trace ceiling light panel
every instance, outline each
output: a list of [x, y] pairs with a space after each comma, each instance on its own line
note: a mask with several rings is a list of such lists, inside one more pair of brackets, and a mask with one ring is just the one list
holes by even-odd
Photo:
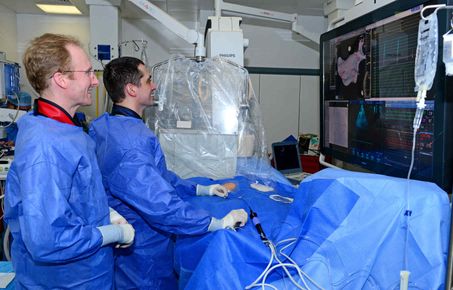
[[36, 1], [36, 6], [46, 13], [57, 14], [73, 14], [78, 15], [82, 14], [80, 10], [69, 0], [39, 0], [41, 1]]

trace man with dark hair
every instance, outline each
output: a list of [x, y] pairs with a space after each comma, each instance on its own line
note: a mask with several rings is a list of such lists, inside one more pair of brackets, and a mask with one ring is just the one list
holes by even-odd
[[98, 85], [90, 60], [78, 40], [65, 35], [45, 34], [34, 39], [26, 50], [23, 61], [29, 82], [40, 96], [35, 103], [34, 110], [19, 120], [14, 160], [6, 182], [5, 207], [5, 220], [10, 228], [13, 238], [11, 253], [15, 276], [16, 289], [113, 289], [113, 255], [110, 243], [131, 244], [134, 238], [133, 227], [115, 212], [110, 212], [95, 154], [95, 144], [79, 125], [74, 116], [78, 107], [91, 104], [91, 90]]
[[96, 142], [96, 152], [104, 183], [109, 199], [109, 204], [132, 223], [137, 232], [133, 247], [118, 250], [115, 259], [115, 281], [117, 289], [177, 289], [176, 277], [173, 272], [173, 234], [195, 235], [226, 228], [232, 228], [244, 225], [247, 220], [247, 213], [242, 209], [233, 210], [221, 219], [213, 218], [208, 212], [194, 207], [179, 197], [185, 195], [214, 195], [226, 198], [228, 190], [220, 185], [202, 186], [181, 178], [166, 168], [165, 158], [158, 140], [151, 130], [146, 127], [141, 117], [145, 108], [153, 104], [153, 95], [156, 88], [149, 72], [141, 60], [130, 57], [122, 57], [111, 61], [104, 69], [104, 84], [114, 104], [111, 114], [106, 113], [92, 122], [89, 133]]

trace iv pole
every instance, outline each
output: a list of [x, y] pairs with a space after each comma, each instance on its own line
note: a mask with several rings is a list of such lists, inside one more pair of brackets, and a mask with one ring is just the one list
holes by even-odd
[[[445, 287], [446, 290], [452, 290], [453, 274], [453, 216], [450, 210], [450, 227], [449, 240], [448, 253], [446, 278]], [[420, 13], [422, 19], [426, 20], [425, 16], [424, 15], [424, 11], [428, 9], [435, 9], [433, 13], [437, 13], [438, 10], [445, 9], [453, 9], [453, 6], [448, 6], [444, 4], [440, 4], [438, 5], [429, 5], [423, 8]], [[453, 22], [450, 22], [452, 27], [453, 29]]]

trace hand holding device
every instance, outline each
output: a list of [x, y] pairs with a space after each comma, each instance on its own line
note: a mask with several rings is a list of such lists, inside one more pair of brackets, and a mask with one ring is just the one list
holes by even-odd
[[199, 196], [214, 196], [214, 195], [225, 198], [228, 196], [228, 189], [225, 187], [219, 184], [212, 184], [214, 185], [205, 186], [201, 185], [197, 185], [196, 194]]
[[244, 226], [247, 222], [248, 217], [246, 211], [243, 209], [237, 209], [229, 212], [224, 218], [220, 219], [212, 218], [211, 222], [208, 228], [208, 231], [215, 231], [221, 229], [235, 229], [235, 228]]

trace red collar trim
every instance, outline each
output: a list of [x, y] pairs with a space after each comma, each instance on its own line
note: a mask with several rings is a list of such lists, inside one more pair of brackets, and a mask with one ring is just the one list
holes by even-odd
[[42, 115], [44, 116], [60, 122], [72, 125], [77, 126], [77, 124], [73, 118], [62, 108], [56, 104], [48, 100], [41, 98], [40, 98], [35, 101], [35, 115]]

